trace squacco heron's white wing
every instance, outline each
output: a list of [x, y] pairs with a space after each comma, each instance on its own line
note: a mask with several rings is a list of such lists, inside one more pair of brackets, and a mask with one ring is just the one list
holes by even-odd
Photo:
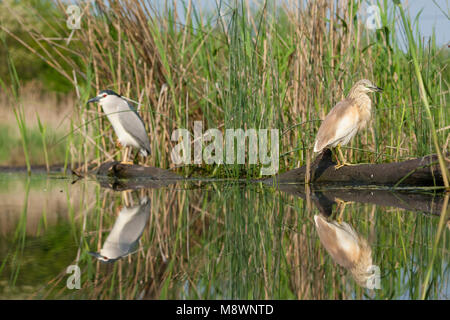
[[325, 118], [320, 127], [316, 137], [314, 148], [314, 152], [319, 152], [329, 146], [334, 147], [341, 141], [347, 137], [351, 138], [356, 132], [358, 128], [358, 119], [357, 106], [353, 104], [351, 100], [346, 99], [335, 105]]

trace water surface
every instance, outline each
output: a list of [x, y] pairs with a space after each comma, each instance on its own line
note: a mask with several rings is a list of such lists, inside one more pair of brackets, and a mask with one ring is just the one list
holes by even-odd
[[[431, 299], [448, 299], [450, 293], [449, 278], [449, 227], [444, 225], [433, 257], [433, 250], [441, 214], [445, 209], [444, 196], [430, 191], [395, 193], [388, 190], [315, 189], [292, 185], [274, 187], [258, 183], [195, 181], [162, 184], [141, 182], [134, 185], [137, 189], [126, 192], [112, 190], [126, 188], [126, 184], [99, 183], [91, 179], [83, 179], [73, 183], [72, 179], [57, 175], [27, 175], [15, 174], [0, 174], [0, 201], [3, 209], [0, 215], [0, 299], [55, 299], [416, 299], [421, 297], [424, 283], [429, 283], [426, 298]], [[75, 277], [76, 273], [69, 266], [79, 266], [79, 283]]]

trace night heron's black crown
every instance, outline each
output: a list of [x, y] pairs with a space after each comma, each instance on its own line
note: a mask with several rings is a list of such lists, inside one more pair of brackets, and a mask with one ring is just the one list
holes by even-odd
[[101, 91], [100, 91], [99, 95], [100, 93], [100, 95], [105, 93], [109, 95], [114, 95], [120, 97], [122, 97], [114, 91], [112, 90], [103, 90]]

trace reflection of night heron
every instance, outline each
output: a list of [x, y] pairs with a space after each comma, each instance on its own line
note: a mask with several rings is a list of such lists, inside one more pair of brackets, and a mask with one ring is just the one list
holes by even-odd
[[371, 100], [367, 94], [370, 92], [380, 92], [383, 90], [372, 83], [368, 80], [364, 79], [357, 82], [351, 89], [346, 99], [341, 101], [334, 106], [325, 118], [321, 125], [317, 134], [314, 146], [314, 152], [320, 152], [326, 148], [333, 148], [337, 147], [338, 152], [342, 159], [341, 164], [337, 155], [338, 164], [334, 167], [337, 169], [346, 165], [350, 165], [346, 160], [341, 151], [340, 146], [345, 145], [355, 136], [357, 132], [366, 126], [371, 117]]
[[131, 207], [123, 207], [112, 229], [99, 253], [95, 252], [90, 252], [90, 254], [103, 262], [113, 262], [134, 252], [141, 237], [148, 220], [150, 212], [150, 200], [145, 196], [141, 201], [140, 205]]
[[94, 98], [88, 100], [88, 103], [95, 102], [99, 102], [112, 125], [117, 135], [119, 143], [126, 147], [125, 150], [123, 162], [127, 163], [128, 153], [128, 147], [136, 147], [145, 158], [150, 154], [150, 144], [143, 120], [127, 100], [113, 91], [111, 90], [103, 90]]
[[315, 215], [314, 220], [319, 237], [322, 244], [335, 262], [349, 270], [358, 284], [364, 287], [370, 287], [371, 281], [376, 281], [372, 263], [371, 249], [366, 239], [362, 237], [348, 224], [344, 222], [340, 223], [336, 221], [329, 221], [321, 215]]

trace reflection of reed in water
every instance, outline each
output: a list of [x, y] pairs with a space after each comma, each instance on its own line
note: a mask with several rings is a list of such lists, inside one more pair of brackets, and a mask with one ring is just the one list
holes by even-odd
[[95, 252], [90, 252], [91, 255], [104, 262], [113, 262], [134, 252], [139, 242], [148, 220], [150, 212], [150, 202], [148, 198], [144, 197], [137, 206], [124, 206], [121, 210], [109, 235], [104, 243], [102, 248], [99, 253]]
[[373, 288], [373, 283], [374, 277], [372, 261], [372, 252], [367, 240], [359, 235], [350, 225], [345, 222], [329, 221], [321, 215], [315, 215], [314, 220], [319, 237], [322, 244], [335, 262], [349, 270], [355, 280], [360, 286], [365, 287]]

